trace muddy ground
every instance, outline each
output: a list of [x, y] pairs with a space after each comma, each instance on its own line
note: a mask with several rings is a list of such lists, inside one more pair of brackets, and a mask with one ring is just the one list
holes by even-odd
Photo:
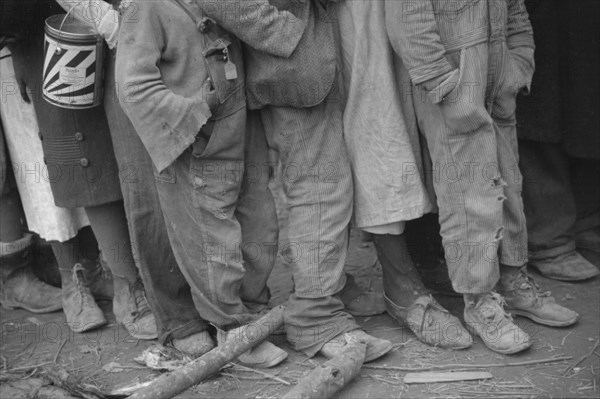
[[[396, 345], [393, 352], [363, 368], [359, 376], [339, 394], [338, 398], [443, 398], [596, 397], [600, 397], [600, 350], [597, 346], [600, 333], [600, 282], [598, 278], [586, 282], [572, 284], [550, 280], [533, 273], [543, 289], [550, 290], [558, 301], [578, 311], [582, 318], [575, 326], [567, 328], [549, 328], [533, 324], [525, 319], [517, 319], [517, 324], [530, 334], [534, 342], [532, 349], [518, 355], [502, 356], [487, 349], [478, 338], [468, 350], [453, 351], [430, 347], [418, 342], [410, 331], [386, 315], [357, 319], [366, 331], [375, 336], [388, 339]], [[109, 392], [115, 387], [151, 379], [160, 374], [132, 361], [144, 350], [155, 343], [151, 341], [139, 341], [130, 337], [124, 329], [116, 324], [110, 310], [110, 302], [100, 304], [109, 318], [109, 325], [99, 330], [81, 334], [71, 333], [61, 312], [38, 316], [21, 310], [0, 310], [1, 321], [0, 398], [5, 399], [39, 397], [66, 397], [52, 391], [44, 371], [59, 365], [70, 373], [73, 382], [95, 386], [103, 392]], [[178, 396], [180, 398], [278, 398], [289, 390], [290, 386], [255, 372], [229, 368]], [[358, 233], [352, 232], [347, 270], [355, 276], [359, 284], [367, 290], [382, 291], [381, 272], [371, 243], [362, 242]], [[479, 370], [492, 372], [493, 378], [487, 381], [406, 385], [403, 380], [407, 368], [426, 369], [441, 365], [453, 365], [451, 370], [470, 369], [474, 365], [486, 365]], [[304, 375], [325, 359], [318, 356], [311, 360], [289, 348], [282, 336], [273, 336], [272, 341], [288, 351], [290, 356], [281, 366], [265, 371], [293, 385]], [[285, 302], [292, 286], [289, 267], [279, 259], [269, 284], [274, 295], [273, 304]], [[438, 295], [438, 300], [456, 315], [462, 318], [462, 299]], [[563, 358], [558, 362], [513, 366], [514, 363], [545, 361]], [[600, 267], [600, 255], [587, 253], [596, 265]], [[285, 211], [281, 217], [285, 234]]]

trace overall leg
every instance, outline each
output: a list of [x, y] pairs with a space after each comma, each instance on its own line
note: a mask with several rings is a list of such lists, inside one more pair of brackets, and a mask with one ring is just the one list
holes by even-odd
[[242, 236], [242, 251], [246, 272], [243, 279], [240, 295], [247, 307], [252, 311], [256, 311], [266, 306], [270, 298], [270, 293], [266, 283], [271, 273], [276, 259], [279, 231], [275, 202], [268, 185], [274, 173], [273, 167], [270, 163], [268, 150], [264, 130], [259, 111], [248, 112], [246, 139], [244, 178], [235, 215], [241, 226]]
[[503, 43], [499, 46], [501, 58], [498, 62], [503, 62], [504, 78], [495, 82], [498, 88], [497, 95], [493, 100], [491, 113], [494, 119], [494, 126], [497, 134], [499, 171], [505, 183], [503, 209], [503, 238], [500, 243], [499, 257], [501, 277], [497, 290], [505, 297], [507, 310], [513, 314], [527, 317], [539, 323], [552, 326], [565, 326], [574, 324], [578, 319], [578, 314], [556, 303], [554, 299], [547, 294], [540, 293], [537, 284], [527, 275], [527, 249], [528, 241], [524, 207], [521, 193], [523, 179], [518, 166], [519, 162], [515, 112], [516, 108], [516, 92], [514, 83], [518, 77], [515, 62]]
[[[497, 143], [491, 118], [485, 109], [485, 91], [487, 79], [488, 57], [487, 46], [482, 44], [449, 54], [448, 58], [461, 70], [461, 80], [455, 89], [442, 104], [436, 105], [429, 102], [424, 88], [416, 87], [413, 97], [420, 127], [427, 141], [433, 164], [433, 181], [438, 203], [442, 239], [446, 260], [455, 291], [464, 294], [479, 294], [491, 291], [499, 277], [497, 257], [494, 250], [500, 237], [502, 222], [502, 188], [497, 169]], [[472, 119], [465, 121], [460, 118], [461, 108], [477, 106], [477, 111]]]
[[[153, 170], [152, 161], [130, 121], [120, 107], [115, 93], [114, 70], [114, 56], [109, 56], [107, 60], [105, 108], [108, 118], [115, 155], [118, 163], [124, 207], [128, 223], [134, 258], [146, 290], [148, 302], [156, 320], [159, 342], [164, 343], [189, 337], [206, 329], [208, 324], [201, 319], [194, 305], [188, 284], [180, 271], [171, 248], [156, 188]], [[197, 349], [186, 350], [182, 347], [178, 347], [186, 352], [198, 353]]]
[[[345, 285], [344, 265], [347, 253], [348, 237], [348, 226], [352, 211], [352, 184], [350, 166], [343, 140], [342, 120], [339, 103], [330, 99], [317, 106], [306, 109], [275, 107], [268, 107], [261, 111], [269, 145], [278, 150], [282, 167], [283, 188], [289, 205], [289, 241], [282, 244], [282, 255], [292, 267], [295, 290], [290, 297], [285, 316], [288, 341], [298, 350], [312, 356], [342, 333], [358, 329], [356, 322], [344, 309], [344, 304], [337, 295]], [[375, 339], [362, 332], [367, 338], [367, 360], [372, 360], [388, 352], [391, 347], [389, 342]]]

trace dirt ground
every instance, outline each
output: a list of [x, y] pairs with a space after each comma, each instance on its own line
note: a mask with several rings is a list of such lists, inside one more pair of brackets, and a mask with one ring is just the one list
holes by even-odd
[[[600, 300], [599, 279], [572, 284], [550, 280], [533, 273], [543, 290], [550, 290], [557, 300], [579, 312], [582, 318], [575, 326], [567, 328], [547, 328], [519, 318], [516, 323], [532, 336], [534, 344], [530, 350], [513, 356], [503, 356], [490, 351], [477, 339], [472, 347], [466, 350], [454, 351], [430, 347], [419, 342], [409, 330], [386, 315], [358, 318], [359, 323], [372, 335], [390, 340], [395, 344], [394, 351], [381, 359], [365, 366], [358, 377], [338, 394], [338, 398], [489, 398], [552, 397], [569, 398], [600, 397], [600, 350], [597, 346], [600, 333]], [[160, 374], [137, 363], [133, 359], [155, 342], [135, 340], [116, 324], [108, 303], [101, 303], [102, 308], [109, 318], [109, 325], [99, 330], [76, 335], [68, 329], [62, 312], [43, 315], [36, 315], [20, 310], [1, 310], [0, 399], [41, 397], [58, 398], [66, 397], [52, 391], [44, 370], [60, 365], [75, 383], [93, 386], [106, 393], [117, 387], [154, 378]], [[181, 394], [177, 398], [277, 398], [286, 393], [290, 386], [258, 373], [232, 367]], [[352, 232], [347, 269], [364, 289], [382, 292], [381, 275], [372, 244], [361, 241], [359, 233]], [[430, 369], [441, 365], [449, 366], [451, 370], [468, 369], [481, 365], [477, 370], [491, 372], [493, 378], [483, 381], [428, 384], [406, 384], [402, 381], [407, 369]], [[271, 340], [288, 351], [290, 356], [281, 366], [263, 371], [286, 381], [292, 385], [324, 359], [319, 356], [309, 359], [291, 349], [280, 335]], [[279, 259], [270, 282], [274, 305], [284, 302], [291, 291], [292, 283], [289, 267]], [[462, 299], [439, 295], [438, 300], [456, 315], [462, 318]], [[600, 255], [587, 253], [596, 265], [600, 267]], [[522, 362], [534, 363], [527, 365], [513, 365]], [[285, 212], [281, 220], [285, 228]]]

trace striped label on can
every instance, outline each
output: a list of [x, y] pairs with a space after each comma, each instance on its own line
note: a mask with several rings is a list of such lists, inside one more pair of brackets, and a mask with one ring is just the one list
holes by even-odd
[[59, 46], [57, 41], [45, 35], [45, 51], [43, 85], [43, 95], [45, 99], [56, 105], [71, 108], [88, 108], [98, 104], [96, 85], [97, 49], [96, 44], [72, 45], [61, 42]]

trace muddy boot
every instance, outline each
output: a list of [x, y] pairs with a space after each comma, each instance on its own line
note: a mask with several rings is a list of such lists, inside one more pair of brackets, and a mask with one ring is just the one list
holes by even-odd
[[501, 277], [498, 287], [498, 292], [503, 295], [506, 301], [506, 310], [512, 314], [528, 318], [537, 323], [554, 327], [561, 327], [573, 325], [577, 322], [579, 315], [573, 311], [556, 303], [550, 292], [540, 292], [539, 287], [531, 277], [527, 273], [525, 267], [516, 268], [502, 266], [501, 271]]
[[80, 333], [94, 329], [104, 325], [107, 323], [102, 311], [97, 305], [86, 282], [84, 267], [80, 263], [76, 263], [72, 269], [60, 269], [62, 280], [62, 297], [63, 307], [69, 327], [75, 332]]
[[114, 294], [114, 287], [112, 274], [108, 268], [103, 263], [100, 257], [97, 259], [86, 259], [84, 258], [80, 261], [84, 268], [85, 277], [91, 292], [95, 300], [106, 301], [112, 301]]
[[32, 236], [29, 234], [12, 243], [0, 243], [0, 304], [7, 309], [22, 308], [34, 313], [45, 313], [57, 311], [62, 308], [61, 293], [60, 289], [44, 283], [35, 276], [31, 268], [31, 255], [29, 250], [31, 245]]
[[480, 337], [485, 345], [490, 349], [501, 354], [513, 354], [524, 350], [528, 348], [532, 345], [528, 334], [523, 331], [514, 323], [512, 318], [505, 310], [505, 302], [500, 294], [494, 292], [490, 292], [485, 294], [468, 294], [464, 296], [465, 300], [464, 319], [467, 326], [472, 332]]
[[129, 283], [127, 279], [119, 276], [113, 275], [114, 286], [113, 311], [118, 322], [122, 324], [131, 336], [138, 339], [149, 340], [158, 338], [157, 328], [155, 319], [147, 301], [145, 292], [142, 281], [139, 277], [134, 283]]

